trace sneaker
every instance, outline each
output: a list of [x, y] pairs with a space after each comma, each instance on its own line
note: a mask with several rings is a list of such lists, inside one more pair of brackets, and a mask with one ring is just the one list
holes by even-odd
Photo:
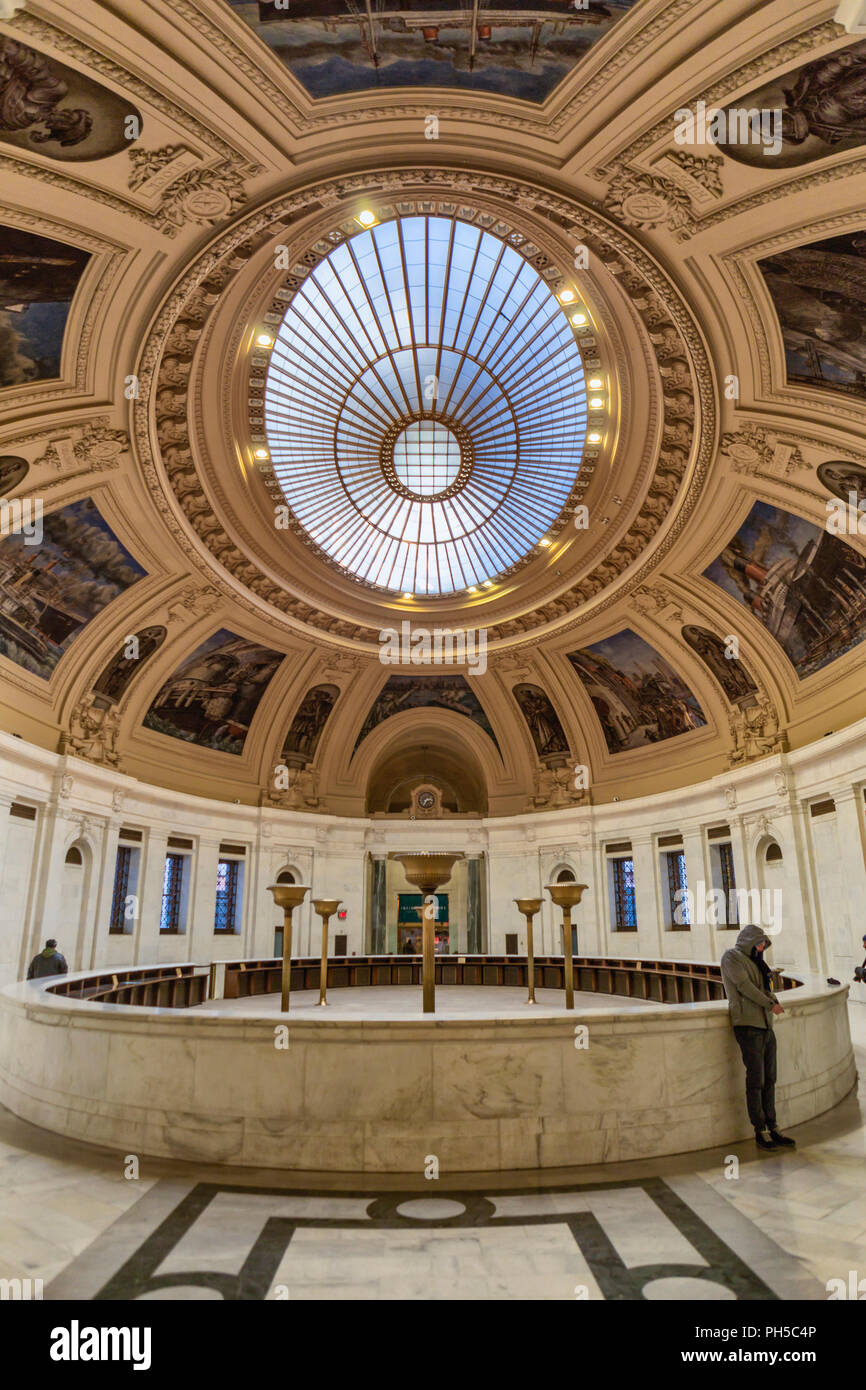
[[792, 1139], [783, 1135], [775, 1129], [771, 1129], [769, 1133], [775, 1146], [790, 1148], [796, 1148], [796, 1142]]
[[772, 1137], [770, 1131], [757, 1131], [756, 1129], [755, 1134], [756, 1143], [759, 1148], [767, 1150], [774, 1150], [777, 1146]]

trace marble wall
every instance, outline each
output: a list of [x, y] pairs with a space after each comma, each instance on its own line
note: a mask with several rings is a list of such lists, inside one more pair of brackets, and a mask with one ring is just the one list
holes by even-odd
[[[495, 819], [423, 821], [347, 819], [211, 801], [161, 789], [68, 755], [54, 754], [0, 733], [0, 984], [22, 979], [28, 962], [47, 936], [56, 935], [72, 969], [187, 959], [199, 961], [272, 955], [278, 917], [266, 887], [287, 867], [318, 896], [341, 897], [348, 916], [331, 927], [347, 934], [349, 953], [371, 949], [373, 863], [398, 850], [453, 849], [482, 858], [481, 911], [486, 950], [503, 952], [506, 932], [516, 932], [524, 949], [524, 925], [511, 900], [539, 894], [560, 869], [567, 867], [589, 888], [576, 915], [580, 951], [595, 954], [717, 960], [734, 935], [695, 914], [690, 931], [669, 930], [661, 839], [681, 835], [689, 887], [712, 886], [712, 832], [728, 826], [738, 889], [780, 891], [781, 919], [772, 950], [776, 963], [850, 981], [855, 963], [862, 963], [866, 880], [864, 849], [864, 789], [866, 785], [866, 725], [866, 720], [797, 752], [769, 757], [686, 790], [637, 800]], [[164, 863], [169, 836], [191, 839], [186, 931], [180, 936], [159, 934]], [[218, 849], [223, 842], [245, 846], [244, 900], [237, 934], [213, 936]], [[122, 934], [108, 932], [119, 836], [125, 828], [141, 833], [136, 913]], [[629, 841], [635, 868], [637, 931], [613, 931], [605, 847]], [[318, 954], [318, 925], [308, 900], [295, 918], [295, 953]], [[560, 950], [556, 915], [547, 901], [536, 925], [536, 948], [540, 953]], [[83, 852], [80, 899], [69, 893], [66, 853], [72, 844]], [[782, 862], [765, 862], [769, 846], [779, 846]], [[866, 990], [854, 984], [851, 997], [866, 1002]], [[389, 921], [397, 902], [384, 904]], [[462, 922], [467, 920], [464, 878]]]

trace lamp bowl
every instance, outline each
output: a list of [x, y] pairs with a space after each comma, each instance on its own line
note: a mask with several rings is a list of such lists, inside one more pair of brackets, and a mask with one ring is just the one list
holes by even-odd
[[555, 905], [564, 908], [570, 908], [580, 903], [583, 892], [587, 889], [588, 885], [570, 882], [547, 884], [546, 889]]

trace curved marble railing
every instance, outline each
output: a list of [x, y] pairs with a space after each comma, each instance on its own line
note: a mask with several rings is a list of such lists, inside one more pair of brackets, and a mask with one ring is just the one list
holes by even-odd
[[[16, 1115], [63, 1135], [142, 1155], [302, 1170], [419, 1172], [434, 1153], [443, 1172], [539, 1168], [637, 1158], [730, 1144], [751, 1135], [744, 1104], [742, 1068], [723, 1001], [616, 1006], [565, 1016], [497, 1017], [484, 1013], [475, 1018], [360, 1018], [279, 1016], [252, 1001], [233, 1010], [131, 1007], [52, 992], [53, 981], [37, 981], [0, 990], [0, 1098]], [[786, 1129], [828, 1110], [848, 1092], [856, 1079], [846, 1008], [847, 986], [829, 986], [818, 977], [806, 976], [785, 994], [785, 1016], [779, 1020], [779, 1119]]]
[[[207, 997], [241, 998], [280, 992], [282, 962], [277, 958], [211, 962], [207, 991], [203, 988], [202, 971], [190, 963], [139, 967], [71, 977], [46, 985], [49, 991], [73, 997], [98, 999], [103, 1002], [182, 1007], [201, 1003]], [[718, 964], [625, 958], [574, 956], [574, 981], [576, 990], [671, 1003], [691, 1003], [725, 998]], [[330, 957], [328, 967], [327, 989], [395, 985], [421, 985], [422, 968], [420, 955]], [[528, 986], [528, 960], [523, 956], [440, 955], [435, 958], [436, 985], [505, 986]], [[534, 963], [535, 986], [540, 989], [564, 990], [564, 965], [562, 956], [535, 956]], [[318, 990], [321, 964], [317, 958], [292, 958], [291, 990]], [[777, 990], [797, 987], [798, 978], [776, 975]]]

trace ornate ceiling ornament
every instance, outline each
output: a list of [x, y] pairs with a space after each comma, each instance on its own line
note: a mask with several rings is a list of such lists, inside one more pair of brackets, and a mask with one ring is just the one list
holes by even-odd
[[[247, 609], [259, 614], [261, 601], [307, 627], [371, 644], [378, 629], [321, 610], [269, 576], [230, 536], [205, 497], [188, 428], [190, 409], [182, 384], [191, 380], [195, 352], [207, 339], [209, 318], [219, 300], [259, 246], [286, 240], [286, 227], [313, 208], [330, 207], [333, 222], [334, 197], [346, 200], [349, 214], [359, 193], [371, 199], [398, 198], [397, 211], [450, 209], [461, 206], [448, 201], [458, 183], [475, 192], [474, 216], [482, 207], [514, 207], [520, 199], [534, 203], [538, 217], [558, 240], [577, 238], [615, 279], [643, 327], [647, 348], [655, 357], [662, 386], [665, 425], [655, 471], [631, 526], [610, 549], [598, 533], [599, 561], [580, 580], [528, 613], [490, 623], [489, 640], [510, 639], [551, 623], [576, 625], [575, 612], [600, 595], [592, 610], [598, 612], [642, 581], [673, 543], [696, 502], [714, 452], [715, 395], [703, 338], [690, 310], [665, 272], [626, 232], [600, 214], [543, 187], [489, 175], [430, 170], [380, 171], [311, 185], [250, 214], [214, 240], [187, 271], [157, 317], [140, 359], [141, 400], [133, 402], [134, 438], [146, 479], [168, 524], [195, 566], [213, 583], [218, 572], [206, 567], [165, 495], [157, 460], [162, 464], [175, 503], [218, 564], [250, 591]], [[642, 558], [663, 524], [667, 532], [623, 589], [601, 595]], [[263, 319], [276, 325], [285, 311], [285, 298], [276, 298]], [[145, 404], [152, 396], [156, 407], [156, 451]], [[581, 490], [592, 485], [594, 461], [581, 469]], [[417, 192], [419, 185], [430, 190], [427, 203]], [[313, 262], [328, 250], [324, 241]], [[689, 487], [680, 493], [688, 473]]]

